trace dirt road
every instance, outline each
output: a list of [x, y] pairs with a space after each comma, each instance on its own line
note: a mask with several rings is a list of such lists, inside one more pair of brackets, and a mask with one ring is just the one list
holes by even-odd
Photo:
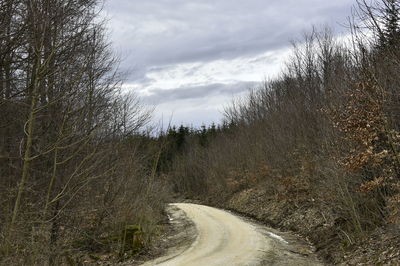
[[206, 206], [186, 203], [171, 204], [169, 212], [172, 220], [179, 223], [183, 214], [194, 223], [196, 238], [185, 246], [175, 249], [166, 256], [144, 264], [145, 265], [176, 266], [205, 266], [222, 265], [229, 266], [238, 265], [242, 266], [247, 265], [321, 265], [307, 254], [299, 252], [297, 248], [292, 246], [281, 236], [259, 225], [254, 224], [230, 213], [226, 211]]

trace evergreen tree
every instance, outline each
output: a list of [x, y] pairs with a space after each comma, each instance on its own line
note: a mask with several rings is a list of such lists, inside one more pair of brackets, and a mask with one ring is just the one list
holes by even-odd
[[382, 19], [383, 29], [381, 30], [380, 43], [381, 48], [398, 48], [399, 44], [400, 34], [400, 0], [383, 0], [383, 5], [381, 9], [382, 15]]

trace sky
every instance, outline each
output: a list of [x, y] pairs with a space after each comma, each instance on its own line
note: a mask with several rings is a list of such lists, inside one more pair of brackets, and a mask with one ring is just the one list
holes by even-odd
[[121, 70], [127, 73], [126, 80], [123, 86], [126, 91], [134, 91], [148, 107], [155, 107], [153, 122], [166, 124], [170, 122], [176, 125], [182, 124], [196, 127], [214, 122], [219, 123], [223, 116], [223, 108], [228, 105], [231, 99], [245, 93], [265, 80], [276, 77], [290, 54], [290, 42], [301, 38], [302, 34], [314, 27], [331, 27], [338, 33], [345, 31], [343, 26], [351, 12], [351, 8], [354, 4], [354, 0], [183, 0], [107, 0], [104, 7], [104, 14], [107, 20], [114, 51], [121, 59]]

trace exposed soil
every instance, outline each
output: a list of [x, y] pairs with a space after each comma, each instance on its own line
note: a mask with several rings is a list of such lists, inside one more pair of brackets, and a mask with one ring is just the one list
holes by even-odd
[[340, 231], [339, 223], [341, 222], [330, 210], [328, 206], [322, 206], [310, 201], [304, 201], [293, 207], [293, 202], [289, 202], [273, 198], [268, 198], [263, 190], [259, 188], [251, 188], [236, 193], [232, 196], [222, 201], [220, 198], [209, 198], [208, 203], [212, 205], [232, 210], [239, 213], [253, 218], [281, 231], [291, 232], [288, 235], [298, 234], [299, 238], [313, 245], [318, 256], [323, 261], [328, 265], [400, 265], [400, 238], [399, 227], [385, 227], [379, 228], [372, 232], [356, 243], [350, 245], [344, 241]]

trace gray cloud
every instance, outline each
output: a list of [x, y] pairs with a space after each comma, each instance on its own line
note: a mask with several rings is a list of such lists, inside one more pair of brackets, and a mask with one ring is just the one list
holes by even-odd
[[[243, 82], [249, 78], [238, 78], [238, 73], [233, 70], [229, 79], [234, 85], [223, 85], [210, 77], [210, 84], [194, 87], [192, 81], [182, 85], [180, 81], [175, 89], [155, 89], [166, 75], [151, 75], [159, 73], [165, 73], [184, 63], [198, 63], [191, 69], [185, 69], [183, 74], [176, 77], [195, 77], [201, 71], [203, 76], [212, 75], [219, 72], [206, 72], [200, 65], [219, 60], [231, 60], [239, 58], [256, 58], [252, 61], [242, 61], [246, 64], [235, 69], [239, 71], [252, 63], [258, 64], [265, 59], [265, 67], [259, 70], [261, 76], [270, 74], [261, 71], [269, 71], [281, 61], [260, 56], [267, 52], [273, 52], [289, 46], [290, 41], [299, 37], [305, 31], [310, 30], [313, 25], [318, 26], [328, 25], [340, 31], [345, 31], [338, 23], [345, 22], [354, 0], [337, 0], [333, 1], [319, 0], [164, 0], [107, 0], [104, 8], [109, 20], [114, 47], [123, 60], [121, 66], [122, 70], [130, 73], [126, 81], [152, 94], [144, 98], [147, 103], [161, 103], [166, 111], [169, 102], [197, 99], [202, 99], [207, 102], [207, 97], [218, 95], [231, 95], [247, 88]], [[202, 112], [192, 111], [194, 115]], [[181, 114], [183, 119], [188, 114]], [[212, 116], [209, 110], [208, 117]]]
[[107, 1], [106, 9], [110, 15], [115, 45], [124, 52], [129, 54], [126, 64], [136, 64], [141, 67], [199, 61], [207, 61], [222, 58], [229, 59], [239, 56], [254, 55], [263, 51], [272, 50], [286, 46], [291, 39], [297, 36], [300, 32], [310, 28], [312, 24], [321, 25], [327, 23], [335, 27], [338, 21], [343, 21], [349, 12], [352, 1], [346, 0], [327, 1], [315, 0], [288, 0], [284, 1], [272, 0], [268, 1], [264, 0], [216, 0], [191, 1], [183, 0], [149, 0], [143, 1], [121, 0]]
[[211, 97], [216, 96], [227, 96], [227, 98], [231, 97], [235, 94], [243, 92], [247, 90], [256, 86], [258, 82], [240, 82], [233, 84], [220, 84], [218, 83], [201, 86], [181, 87], [167, 90], [163, 89], [156, 89], [150, 90], [150, 95], [142, 97], [143, 101], [150, 104], [162, 104], [173, 101], [178, 101], [190, 99], [198, 99]]

